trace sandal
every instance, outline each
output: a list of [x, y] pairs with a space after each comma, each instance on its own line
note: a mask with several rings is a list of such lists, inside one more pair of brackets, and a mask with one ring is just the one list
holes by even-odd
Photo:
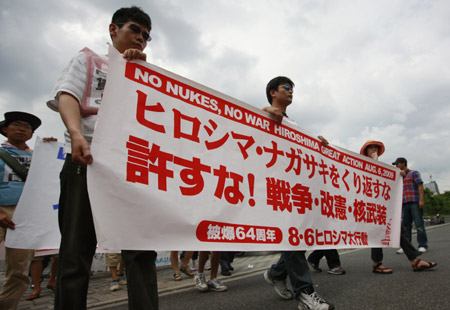
[[383, 264], [381, 262], [377, 264], [377, 265], [373, 267], [373, 273], [382, 274], [391, 274], [393, 273], [392, 269], [389, 268], [381, 265]]
[[47, 285], [47, 288], [53, 291], [54, 293], [56, 290], [56, 285]]
[[31, 301], [40, 297], [40, 293], [33, 293], [25, 298], [27, 299], [25, 300]]
[[173, 277], [174, 279], [174, 281], [181, 281], [182, 279], [181, 275], [178, 273], [174, 273]]
[[428, 270], [435, 267], [438, 264], [434, 262], [430, 262], [422, 261], [428, 265], [424, 265], [426, 264], [419, 266], [419, 265], [422, 260], [420, 259], [416, 259], [416, 260], [412, 265], [413, 271], [421, 271]]
[[190, 268], [188, 267], [190, 266], [185, 266], [187, 267], [181, 267], [180, 270], [182, 272], [188, 276], [190, 277], [194, 276], [194, 274]]

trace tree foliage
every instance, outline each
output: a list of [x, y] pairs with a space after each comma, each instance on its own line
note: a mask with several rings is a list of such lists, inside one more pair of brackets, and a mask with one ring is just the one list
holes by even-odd
[[424, 201], [425, 199], [424, 214], [427, 216], [434, 216], [439, 213], [441, 215], [450, 215], [450, 190], [444, 193], [439, 195], [433, 195], [429, 189], [424, 189]]

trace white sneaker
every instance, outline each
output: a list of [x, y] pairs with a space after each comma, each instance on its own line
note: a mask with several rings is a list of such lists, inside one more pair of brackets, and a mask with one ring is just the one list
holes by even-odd
[[200, 291], [207, 291], [208, 289], [208, 285], [206, 282], [204, 274], [200, 273], [199, 273], [194, 276], [195, 285]]
[[311, 295], [302, 292], [295, 298], [299, 301], [298, 308], [300, 310], [331, 310], [335, 309], [334, 305], [331, 304], [326, 302], [317, 292], [313, 292]]
[[220, 292], [222, 291], [226, 291], [227, 289], [227, 287], [221, 283], [218, 279], [213, 279], [208, 282], [208, 285], [209, 289]]
[[398, 254], [404, 254], [404, 252], [402, 248], [401, 248], [395, 252]]
[[419, 247], [418, 250], [419, 252], [423, 253], [427, 252], [427, 249], [423, 247]]
[[125, 279], [123, 279], [119, 281], [119, 284], [122, 285], [127, 285], [127, 280]]
[[329, 270], [328, 271], [329, 274], [336, 275], [341, 275], [345, 274], [345, 270], [340, 266], [333, 268]]
[[273, 285], [275, 290], [280, 297], [286, 300], [290, 300], [294, 297], [293, 296], [292, 292], [286, 287], [286, 280], [282, 281], [283, 280], [276, 280], [271, 277], [269, 273], [269, 270], [266, 270], [263, 275], [265, 280], [268, 284]]
[[120, 286], [118, 281], [116, 280], [114, 280], [111, 282], [110, 291], [116, 291], [120, 289]]

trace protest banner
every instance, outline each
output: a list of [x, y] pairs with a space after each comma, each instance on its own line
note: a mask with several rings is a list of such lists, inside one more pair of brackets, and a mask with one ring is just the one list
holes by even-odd
[[[41, 138], [37, 137], [33, 154], [31, 167], [17, 207], [13, 217], [16, 227], [14, 230], [8, 229], [6, 241], [0, 245], [0, 260], [4, 260], [4, 245], [13, 248], [36, 249], [35, 256], [41, 256], [58, 254], [60, 242], [60, 233], [58, 225], [58, 204], [60, 191], [59, 174], [62, 168], [65, 158], [63, 150], [63, 143], [55, 142], [47, 143], [43, 142]], [[92, 266], [92, 271], [101, 271], [106, 269], [104, 258], [100, 253], [117, 253], [121, 250], [108, 250], [101, 248], [97, 248], [97, 253]], [[158, 252], [157, 266], [170, 265], [170, 252]]]
[[286, 250], [399, 246], [402, 189], [398, 169], [335, 146], [325, 147], [314, 137], [288, 122], [276, 123], [263, 111], [187, 79], [145, 62], [127, 62], [111, 47], [109, 54], [109, 69], [107, 82], [91, 148], [95, 162], [88, 167], [88, 186], [99, 245], [108, 248], [169, 250], [173, 249], [242, 251], [267, 250]]

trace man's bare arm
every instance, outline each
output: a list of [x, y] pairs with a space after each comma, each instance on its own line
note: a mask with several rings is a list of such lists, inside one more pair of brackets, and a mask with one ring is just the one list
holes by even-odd
[[424, 207], [424, 191], [423, 184], [419, 184], [418, 186], [419, 194], [419, 207], [422, 208]]
[[[281, 123], [284, 116], [281, 110], [281, 109], [271, 106], [266, 106], [262, 108], [262, 110], [271, 114], [274, 118], [274, 120], [280, 123]], [[328, 146], [329, 144], [329, 143], [326, 138], [322, 137], [324, 136], [319, 135], [317, 138], [320, 140], [323, 146]]]
[[80, 109], [79, 104], [76, 98], [71, 95], [67, 93], [62, 93], [59, 97], [59, 111], [61, 115], [63, 121], [69, 133], [71, 138], [72, 156], [72, 161], [84, 167], [93, 162], [93, 158], [90, 151], [90, 147], [87, 141], [84, 137], [82, 133], [81, 126], [81, 120]]
[[278, 108], [270, 106], [266, 106], [261, 109], [266, 112], [271, 114], [273, 117], [276, 122], [281, 123], [283, 118], [283, 114], [281, 110]]

